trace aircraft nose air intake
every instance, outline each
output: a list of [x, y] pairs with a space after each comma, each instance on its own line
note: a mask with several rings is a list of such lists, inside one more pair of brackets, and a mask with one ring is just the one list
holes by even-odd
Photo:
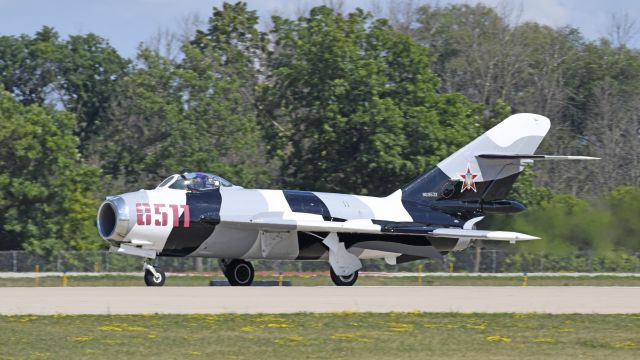
[[115, 196], [109, 197], [102, 204], [99, 209], [97, 219], [97, 225], [100, 236], [107, 240], [118, 241], [122, 241], [128, 233], [130, 220], [128, 207], [124, 199], [120, 196]]

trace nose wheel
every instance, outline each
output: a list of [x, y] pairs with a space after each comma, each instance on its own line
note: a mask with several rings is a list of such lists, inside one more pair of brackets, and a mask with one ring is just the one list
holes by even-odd
[[354, 271], [354, 272], [348, 275], [343, 276], [341, 275], [337, 275], [331, 267], [330, 268], [330, 275], [331, 279], [336, 286], [350, 286], [354, 285], [358, 278], [358, 271]]
[[220, 268], [231, 286], [249, 286], [252, 284], [255, 274], [254, 268], [250, 262], [240, 259], [221, 259], [219, 262]]
[[165, 272], [145, 262], [143, 266], [144, 272], [144, 281], [147, 286], [163, 286], [165, 282], [166, 278]]

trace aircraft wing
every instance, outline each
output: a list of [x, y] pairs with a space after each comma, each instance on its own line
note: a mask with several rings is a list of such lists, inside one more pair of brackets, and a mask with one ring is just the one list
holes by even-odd
[[310, 232], [363, 233], [371, 233], [369, 234], [381, 233], [381, 226], [374, 224], [370, 219], [360, 219], [341, 221], [333, 221], [319, 220], [320, 216], [311, 214], [297, 213], [292, 216], [293, 213], [275, 213], [267, 216], [259, 215], [246, 222], [241, 222], [246, 226], [256, 227], [262, 230], [285, 231], [293, 230]]
[[320, 216], [300, 213], [284, 213], [268, 213], [256, 216], [248, 221], [236, 222], [238, 226], [247, 227], [252, 227], [268, 231], [292, 231], [342, 233], [389, 234], [416, 235], [465, 239], [508, 241], [512, 242], [539, 239], [538, 237], [516, 232], [504, 231], [478, 230], [472, 229], [472, 224], [482, 219], [478, 217], [462, 228], [447, 228], [427, 226], [419, 223], [407, 223], [385, 222], [368, 219], [357, 219], [342, 221], [332, 221], [320, 220]]

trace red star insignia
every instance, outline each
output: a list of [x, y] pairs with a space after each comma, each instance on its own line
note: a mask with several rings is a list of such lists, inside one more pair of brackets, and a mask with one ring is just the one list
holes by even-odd
[[468, 164], [467, 167], [466, 173], [458, 175], [462, 178], [463, 182], [462, 186], [461, 191], [462, 192], [466, 190], [472, 190], [477, 193], [476, 186], [474, 179], [479, 175], [471, 173], [470, 164]]

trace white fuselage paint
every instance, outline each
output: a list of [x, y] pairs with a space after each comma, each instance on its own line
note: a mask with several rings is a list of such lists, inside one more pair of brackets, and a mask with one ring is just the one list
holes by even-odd
[[537, 114], [521, 113], [509, 117], [451, 155], [436, 165], [451, 179], [459, 179], [468, 167], [472, 173], [478, 177], [473, 180], [477, 182], [494, 180], [506, 177], [522, 171], [525, 164], [519, 160], [498, 160], [478, 159], [476, 155], [485, 154], [533, 154], [550, 128], [550, 122], [548, 118]]
[[[158, 251], [162, 250], [174, 226], [173, 219], [174, 215], [169, 205], [177, 205], [178, 214], [177, 215], [178, 219], [183, 213], [185, 209], [179, 205], [186, 205], [186, 192], [183, 190], [177, 190], [165, 188], [160, 188], [152, 190], [141, 190], [135, 195], [140, 195], [140, 202], [149, 205], [151, 223], [147, 225], [141, 225], [137, 224], [137, 216], [136, 207], [137, 203], [132, 203], [128, 204], [130, 213], [130, 221], [134, 224], [131, 230], [124, 239], [124, 243], [134, 243], [138, 242], [145, 245], [140, 246], [145, 249], [152, 249]], [[166, 224], [163, 225], [163, 213], [166, 213], [167, 219]], [[156, 205], [166, 205], [162, 207], [156, 207]], [[142, 218], [145, 220], [146, 215]]]
[[[288, 220], [324, 220], [321, 215], [293, 212], [281, 190], [246, 189], [235, 187], [221, 189], [222, 204], [220, 212], [220, 221], [213, 233], [191, 256], [200, 256], [253, 259], [295, 259], [299, 252], [295, 230], [271, 232], [246, 228], [236, 225], [240, 223], [248, 223], [262, 216], [283, 216]], [[390, 196], [382, 198], [332, 193], [313, 192], [328, 208], [332, 217], [348, 220], [363, 219], [372, 219], [401, 222], [413, 220], [402, 205], [400, 190]], [[353, 248], [353, 253], [364, 258], [372, 258], [374, 253], [361, 251], [363, 249]], [[380, 258], [395, 254], [383, 252], [374, 252]]]

